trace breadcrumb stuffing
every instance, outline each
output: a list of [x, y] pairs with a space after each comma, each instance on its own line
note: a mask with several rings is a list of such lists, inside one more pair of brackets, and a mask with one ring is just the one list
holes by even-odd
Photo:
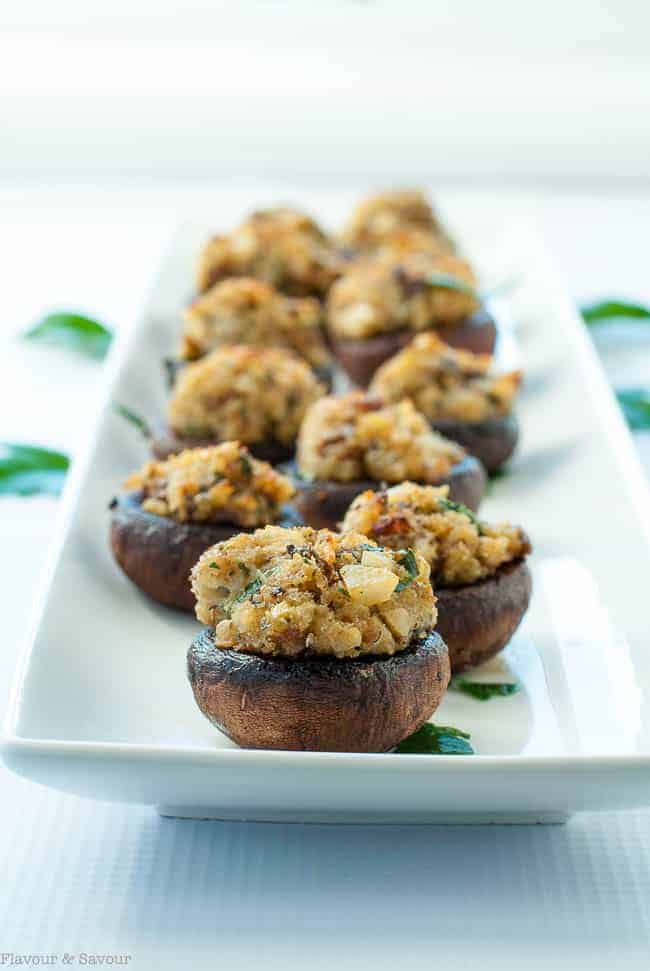
[[507, 415], [512, 411], [515, 397], [522, 381], [522, 372], [518, 370], [496, 376], [489, 373], [492, 360], [491, 355], [478, 355], [468, 351], [454, 349], [442, 341], [436, 333], [428, 332], [417, 336], [401, 351], [388, 360], [375, 372], [369, 391], [389, 402], [410, 398], [418, 409], [430, 420], [445, 418], [474, 422]]
[[145, 511], [181, 522], [227, 522], [248, 528], [260, 526], [274, 521], [279, 517], [280, 506], [291, 498], [295, 491], [290, 481], [267, 464], [252, 457], [245, 446], [233, 441], [209, 447], [188, 449], [164, 461], [151, 461], [126, 481], [125, 488], [142, 492], [141, 506]]
[[451, 326], [475, 312], [480, 307], [475, 291], [476, 278], [469, 264], [455, 255], [414, 252], [395, 262], [391, 259], [366, 259], [353, 262], [332, 287], [328, 295], [326, 313], [328, 327], [336, 337], [351, 339], [361, 339], [405, 329], [422, 330], [430, 328]]
[[306, 479], [345, 482], [371, 479], [379, 481], [398, 482], [408, 478], [427, 483], [436, 482], [448, 475], [452, 467], [465, 457], [464, 449], [433, 431], [426, 420], [407, 399], [395, 404], [386, 404], [378, 398], [356, 391], [344, 395], [323, 397], [307, 411], [300, 430], [297, 446], [297, 463], [300, 474]]
[[336, 249], [316, 222], [302, 212], [288, 208], [278, 208], [254, 212], [228, 235], [211, 237], [200, 253], [197, 269], [197, 287], [201, 293], [221, 279], [234, 276], [250, 276], [266, 281], [282, 291], [295, 296], [323, 296], [338, 274], [341, 261]]
[[360, 248], [371, 247], [383, 241], [395, 233], [408, 228], [418, 228], [433, 234], [442, 232], [440, 225], [425, 194], [418, 190], [391, 190], [365, 198], [356, 207], [343, 234], [344, 241], [349, 245]]
[[234, 440], [247, 444], [274, 441], [289, 445], [294, 441], [307, 408], [323, 394], [325, 389], [305, 362], [287, 350], [276, 348], [256, 348], [239, 344], [216, 349], [198, 361], [184, 367], [178, 377], [168, 405], [168, 424], [177, 435], [187, 438], [213, 438], [218, 441]]
[[196, 613], [199, 620], [215, 626], [215, 646], [265, 655], [295, 656], [305, 654], [353, 658], [363, 655], [391, 655], [408, 647], [413, 637], [434, 628], [437, 615], [427, 562], [412, 550], [380, 548], [360, 534], [349, 532], [341, 534], [304, 527], [289, 529], [271, 525], [252, 534], [241, 534], [206, 550], [191, 572], [192, 588], [197, 600]]
[[331, 360], [321, 332], [322, 312], [320, 302], [313, 298], [293, 298], [280, 293], [271, 285], [249, 277], [228, 278], [216, 284], [195, 300], [185, 311], [179, 356], [186, 360], [194, 360], [203, 356], [214, 348], [230, 344], [245, 344], [264, 347], [277, 346], [291, 349], [314, 367], [326, 366]]
[[404, 229], [400, 229], [380, 240], [372, 250], [372, 257], [377, 260], [382, 260], [388, 263], [398, 264], [408, 257], [414, 255], [426, 255], [432, 258], [442, 257], [453, 254], [455, 250], [454, 246], [446, 236], [440, 235], [415, 227], [409, 227]]
[[502, 565], [524, 557], [532, 551], [529, 539], [521, 528], [507, 523], [491, 525], [479, 519], [462, 505], [448, 501], [448, 486], [437, 487], [423, 486], [407, 481], [386, 490], [364, 492], [355, 498], [348, 510], [341, 526], [342, 530], [362, 533], [376, 542], [392, 548], [411, 547], [431, 566], [431, 578], [434, 585], [451, 586], [470, 584], [493, 575]]

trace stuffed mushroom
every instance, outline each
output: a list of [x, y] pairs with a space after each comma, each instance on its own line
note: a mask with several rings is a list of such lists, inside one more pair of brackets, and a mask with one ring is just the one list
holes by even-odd
[[237, 442], [227, 442], [216, 446], [187, 450], [164, 461], [149, 462], [125, 482], [124, 489], [111, 503], [110, 542], [115, 559], [129, 578], [152, 598], [164, 604], [191, 611], [195, 607], [189, 581], [189, 572], [206, 548], [237, 533], [291, 517], [285, 506], [295, 492], [290, 481], [267, 464], [252, 457], [247, 448]]
[[409, 397], [437, 431], [460, 444], [471, 454], [479, 458], [489, 473], [494, 472], [511, 457], [518, 439], [518, 424], [513, 412], [514, 401], [522, 379], [522, 371], [517, 371], [496, 375], [490, 373], [491, 357], [453, 349], [432, 332], [419, 335], [404, 349], [382, 365], [376, 372], [370, 385], [370, 391], [389, 403]]
[[224, 345], [243, 344], [259, 347], [280, 347], [291, 350], [310, 365], [318, 375], [329, 383], [331, 379], [331, 357], [322, 334], [322, 308], [319, 301], [311, 297], [301, 298], [290, 297], [277, 291], [272, 285], [249, 277], [235, 277], [218, 282], [194, 300], [183, 313], [183, 326], [178, 352], [178, 364], [199, 359], [211, 351]]
[[326, 390], [306, 363], [289, 351], [279, 348], [259, 348], [241, 345], [229, 345], [214, 350], [198, 361], [189, 364], [179, 373], [168, 404], [166, 425], [155, 427], [151, 442], [154, 456], [163, 458], [188, 448], [235, 440], [247, 445], [257, 457], [271, 461], [279, 461], [289, 458], [293, 453], [298, 429], [307, 410]]
[[401, 234], [413, 231], [429, 238], [431, 247], [437, 244], [438, 251], [453, 251], [453, 246], [425, 194], [418, 190], [406, 190], [385, 191], [365, 198], [355, 207], [342, 235], [342, 240], [347, 247], [360, 251], [376, 250]]
[[323, 297], [340, 271], [341, 259], [335, 247], [315, 221], [300, 211], [288, 208], [277, 208], [254, 212], [228, 235], [211, 237], [200, 252], [196, 278], [198, 291], [202, 293], [224, 278], [241, 276], [254, 277], [272, 285], [282, 292], [298, 297], [309, 296]]
[[240, 746], [275, 749], [386, 752], [428, 720], [438, 705], [450, 679], [448, 652], [440, 636], [435, 633], [436, 609], [426, 561], [411, 550], [380, 550], [362, 534], [269, 527], [220, 543], [205, 552], [191, 572], [198, 619], [209, 626], [196, 637], [188, 652], [188, 676], [198, 707], [208, 719]]
[[414, 251], [401, 258], [368, 258], [353, 262], [329, 291], [326, 310], [327, 327], [332, 350], [342, 367], [356, 384], [366, 387], [381, 364], [408, 344], [419, 331], [437, 330], [448, 344], [480, 353], [492, 353], [496, 339], [496, 328], [493, 319], [481, 304], [476, 289], [476, 279], [469, 263], [453, 254]]
[[485, 487], [486, 476], [481, 463], [475, 458], [467, 455], [461, 447], [433, 431], [425, 418], [406, 400], [393, 405], [359, 391], [343, 395], [323, 397], [307, 412], [299, 433], [296, 458], [296, 507], [305, 522], [316, 527], [335, 528], [355, 496], [384, 482], [396, 483], [408, 478], [426, 484], [449, 484], [451, 497], [473, 509], [477, 508]]
[[409, 546], [424, 558], [431, 567], [431, 580], [437, 596], [438, 617], [436, 628], [448, 647], [452, 672], [457, 673], [488, 660], [505, 647], [518, 627], [529, 605], [533, 581], [525, 559], [531, 551], [529, 539], [520, 527], [507, 524], [492, 525], [478, 519], [469, 509], [450, 500], [447, 487], [435, 488], [405, 482], [392, 488], [363, 493], [354, 500], [343, 520], [342, 529], [360, 532], [384, 547], [395, 549]]

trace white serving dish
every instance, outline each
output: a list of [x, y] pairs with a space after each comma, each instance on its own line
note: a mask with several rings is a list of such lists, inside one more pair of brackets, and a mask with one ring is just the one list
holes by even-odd
[[527, 374], [520, 409], [522, 444], [509, 476], [496, 480], [482, 510], [487, 519], [510, 518], [525, 525], [533, 538], [535, 587], [532, 607], [502, 661], [525, 686], [517, 696], [482, 703], [450, 691], [434, 720], [471, 731], [476, 757], [265, 752], [240, 750], [213, 729], [195, 707], [184, 673], [185, 653], [197, 626], [191, 619], [151, 603], [130, 584], [113, 563], [107, 547], [107, 503], [124, 477], [146, 457], [146, 446], [133, 427], [115, 414], [111, 404], [118, 401], [150, 417], [161, 412], [167, 393], [161, 361], [172, 350], [180, 309], [191, 288], [191, 263], [206, 228], [187, 226], [177, 234], [140, 325], [113, 352], [107, 391], [92, 446], [75, 467], [66, 488], [64, 525], [35, 623], [19, 669], [2, 744], [2, 759], [17, 773], [62, 790], [99, 799], [150, 804], [166, 815], [308, 821], [562, 821], [574, 812], [650, 805], [650, 663], [645, 589], [650, 572], [650, 537], [647, 488], [628, 434], [590, 342], [532, 229], [496, 206], [476, 212], [458, 202], [449, 217], [489, 281], [517, 271], [523, 280], [515, 295], [495, 308], [504, 328], [500, 354], [505, 364], [519, 356]]

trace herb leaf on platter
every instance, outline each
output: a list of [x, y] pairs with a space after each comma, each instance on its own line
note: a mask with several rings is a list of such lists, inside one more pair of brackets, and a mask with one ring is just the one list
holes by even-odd
[[113, 411], [137, 428], [145, 439], [151, 438], [151, 430], [146, 420], [130, 409], [120, 403], [113, 403]]
[[112, 332], [102, 324], [91, 318], [81, 314], [65, 312], [57, 312], [46, 315], [22, 334], [25, 339], [40, 341], [44, 343], [72, 349], [100, 361], [106, 356], [113, 337]]
[[35, 446], [13, 443], [0, 443], [0, 494], [25, 496], [39, 494], [59, 495], [62, 489], [69, 463], [69, 457], [63, 453]]
[[475, 754], [473, 748], [469, 742], [470, 734], [449, 726], [442, 726], [426, 723], [410, 736], [400, 742], [396, 747], [395, 752], [399, 754], [431, 754], [454, 755], [470, 755]]
[[650, 389], [638, 388], [620, 390], [616, 392], [617, 398], [629, 427], [634, 430], [650, 430]]
[[504, 466], [489, 473], [485, 490], [485, 496], [489, 496], [493, 494], [499, 480], [506, 478], [512, 474], [512, 467], [508, 466]]
[[641, 320], [650, 322], [650, 307], [638, 303], [618, 300], [604, 300], [581, 306], [580, 312], [584, 321], [587, 325], [610, 323], [617, 320]]
[[486, 701], [494, 697], [507, 697], [519, 692], [521, 687], [519, 683], [515, 682], [506, 683], [504, 682], [492, 682], [494, 683], [472, 681], [460, 676], [456, 676], [452, 680], [450, 687], [480, 701]]

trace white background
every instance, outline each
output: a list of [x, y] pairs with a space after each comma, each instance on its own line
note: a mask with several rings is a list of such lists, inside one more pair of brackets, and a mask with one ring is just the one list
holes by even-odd
[[[11, 336], [50, 307], [73, 307], [95, 313], [118, 330], [132, 324], [172, 226], [190, 211], [207, 207], [212, 186], [247, 187], [252, 202], [273, 183], [284, 196], [294, 184], [363, 188], [370, 183], [432, 179], [440, 184], [523, 187], [540, 193], [542, 228], [577, 300], [608, 294], [650, 300], [647, 253], [650, 206], [650, 64], [647, 51], [650, 8], [643, 2], [508, 2], [230, 3], [61, 0], [0, 7], [0, 332], [2, 336], [0, 438], [43, 442], [73, 452], [82, 447], [101, 380], [101, 367], [55, 351], [24, 347]], [[650, 812], [578, 817], [562, 828], [341, 827], [199, 823], [162, 820], [146, 810], [96, 804], [56, 794], [3, 773], [0, 806], [0, 952], [131, 952], [133, 968], [463, 968], [646, 968], [650, 939]], [[1, 501], [3, 646], [0, 656], [0, 707], [3, 703], [57, 511], [54, 500]], [[650, 331], [637, 327], [598, 338], [609, 373], [618, 385], [650, 383]], [[647, 435], [638, 444], [650, 459]]]
[[137, 179], [239, 177], [346, 178], [413, 178], [494, 179], [599, 186], [603, 180], [622, 186], [649, 179], [650, 60], [647, 55], [650, 9], [643, 0], [547, 0], [541, 5], [512, 0], [407, 0], [244, 2], [221, 0], [57, 0], [24, 0], [0, 5], [0, 115], [3, 119], [0, 173], [14, 178]]

